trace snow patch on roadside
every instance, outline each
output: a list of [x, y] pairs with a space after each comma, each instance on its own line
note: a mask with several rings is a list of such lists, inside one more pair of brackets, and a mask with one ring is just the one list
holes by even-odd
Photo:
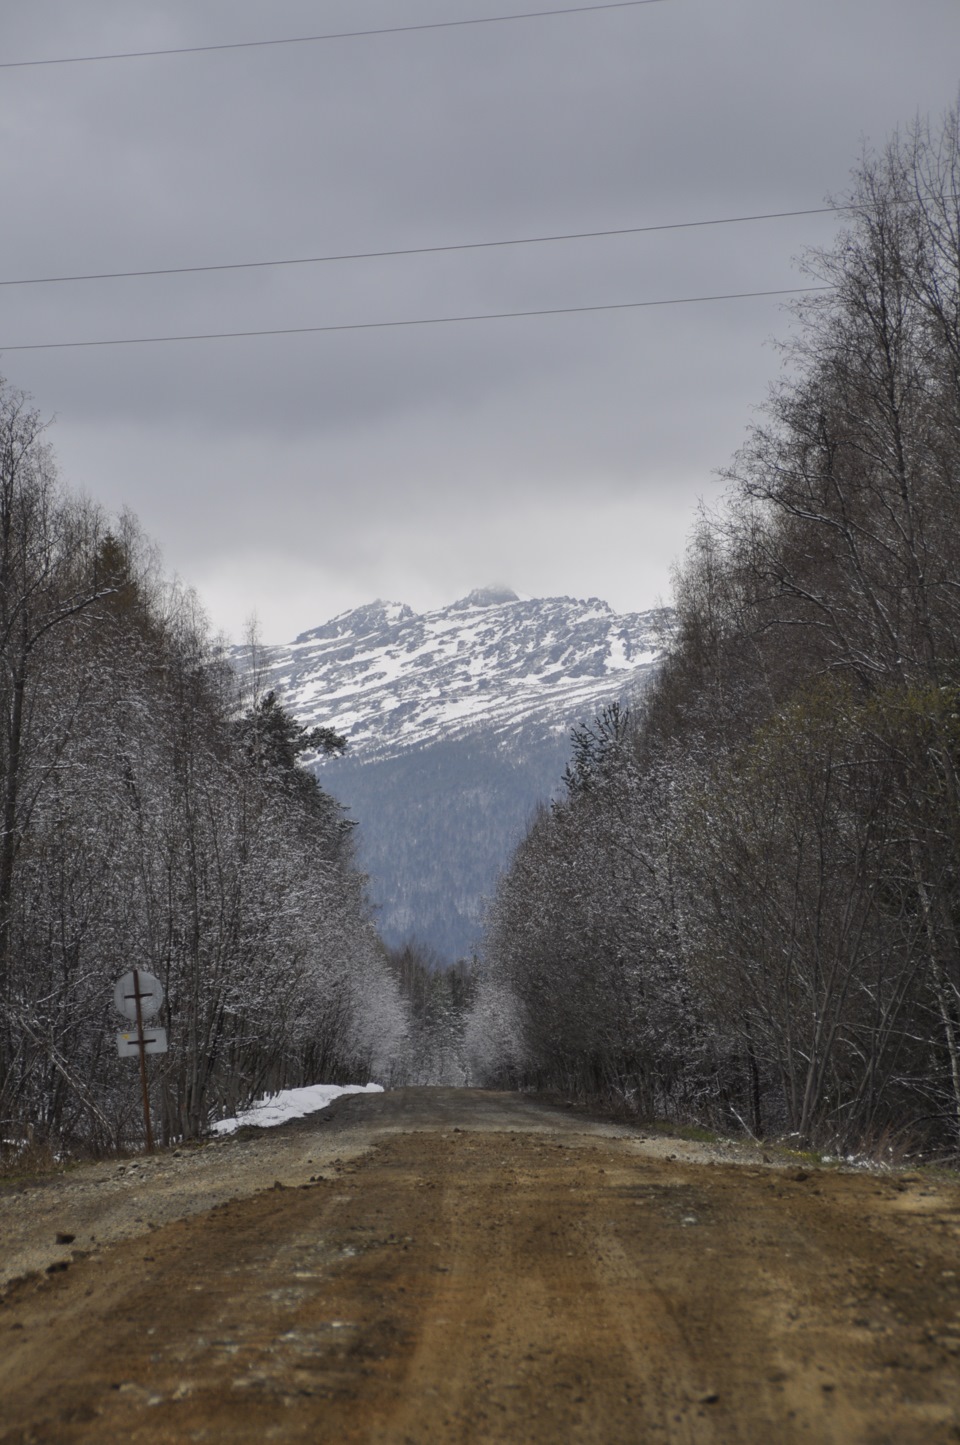
[[211, 1126], [216, 1134], [229, 1134], [243, 1126], [265, 1128], [277, 1126], [287, 1121], [324, 1109], [342, 1095], [360, 1093], [383, 1092], [382, 1086], [372, 1083], [364, 1086], [347, 1086], [317, 1085], [281, 1091], [256, 1101], [252, 1106], [235, 1117], [218, 1121]]

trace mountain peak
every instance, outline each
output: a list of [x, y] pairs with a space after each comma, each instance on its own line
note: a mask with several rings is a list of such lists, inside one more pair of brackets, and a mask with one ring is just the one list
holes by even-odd
[[449, 610], [454, 611], [464, 610], [468, 608], [484, 608], [501, 605], [521, 600], [516, 592], [508, 586], [501, 584], [492, 584], [485, 587], [474, 589], [465, 597], [458, 600], [452, 604]]
[[404, 623], [416, 615], [407, 604], [377, 599], [372, 602], [343, 612], [324, 624], [300, 634], [294, 640], [295, 644], [354, 635], [362, 636]]

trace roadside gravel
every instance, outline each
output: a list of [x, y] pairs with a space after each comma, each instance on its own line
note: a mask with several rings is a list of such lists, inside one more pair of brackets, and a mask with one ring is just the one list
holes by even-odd
[[[337, 1164], [345, 1164], [370, 1150], [382, 1137], [398, 1132], [484, 1129], [574, 1135], [588, 1127], [591, 1137], [628, 1138], [645, 1157], [691, 1163], [757, 1163], [756, 1150], [735, 1144], [702, 1144], [659, 1135], [645, 1135], [635, 1127], [586, 1120], [580, 1111], [553, 1108], [527, 1097], [470, 1090], [392, 1090], [382, 1095], [345, 1096], [324, 1110], [271, 1129], [244, 1128], [232, 1135], [114, 1162], [103, 1161], [32, 1181], [0, 1183], [0, 1287], [25, 1274], [97, 1252], [102, 1246], [137, 1237], [236, 1199], [245, 1199], [280, 1184], [293, 1188], [318, 1178], [334, 1178]], [[467, 1115], [461, 1115], [464, 1096], [470, 1105]], [[70, 1243], [57, 1242], [70, 1234]]]

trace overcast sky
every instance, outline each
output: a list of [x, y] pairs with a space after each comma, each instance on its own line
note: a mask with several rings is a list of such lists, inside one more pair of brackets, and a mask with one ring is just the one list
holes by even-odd
[[[771, 298], [429, 326], [73, 349], [15, 350], [36, 343], [365, 323], [667, 299], [800, 286], [794, 259], [804, 246], [829, 242], [838, 222], [831, 215], [439, 254], [0, 288], [0, 370], [56, 419], [52, 435], [65, 479], [112, 509], [131, 507], [175, 571], [196, 587], [214, 625], [238, 638], [254, 612], [266, 641], [281, 641], [376, 596], [434, 607], [497, 580], [529, 595], [601, 596], [622, 612], [664, 601], [698, 501], [718, 499], [717, 471], [731, 459], [781, 363], [772, 341], [790, 328], [782, 302]], [[936, 119], [956, 101], [960, 71], [960, 4], [949, 0], [664, 0], [620, 9], [287, 45], [0, 70], [0, 280], [312, 257], [668, 224], [817, 207], [842, 192], [865, 139], [878, 145], [918, 112]], [[141, 0], [3, 0], [0, 55], [4, 62], [410, 26], [549, 8], [550, 0]]]

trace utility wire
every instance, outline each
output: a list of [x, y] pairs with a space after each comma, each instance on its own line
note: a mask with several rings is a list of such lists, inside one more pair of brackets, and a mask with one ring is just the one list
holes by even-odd
[[443, 325], [485, 321], [605, 312], [688, 305], [701, 303], [828, 292], [836, 288], [811, 286], [735, 293], [725, 293], [642, 301], [516, 311], [366, 322], [208, 333], [165, 335], [9, 345], [0, 344], [0, 352], [28, 351], [151, 344], [296, 335]]
[[856, 207], [825, 206], [816, 208], [706, 219], [573, 233], [551, 234], [473, 242], [243, 262], [20, 278], [0, 280], [0, 286], [19, 286], [218, 272], [424, 255], [644, 234], [756, 222], [776, 219], [804, 217], [850, 211]]
[[72, 64], [284, 46], [405, 33], [484, 25], [576, 14], [624, 9], [669, 2], [667, 0], [607, 0], [603, 3], [508, 14], [349, 31], [271, 39], [135, 51], [0, 62], [0, 68], [22, 68]]

